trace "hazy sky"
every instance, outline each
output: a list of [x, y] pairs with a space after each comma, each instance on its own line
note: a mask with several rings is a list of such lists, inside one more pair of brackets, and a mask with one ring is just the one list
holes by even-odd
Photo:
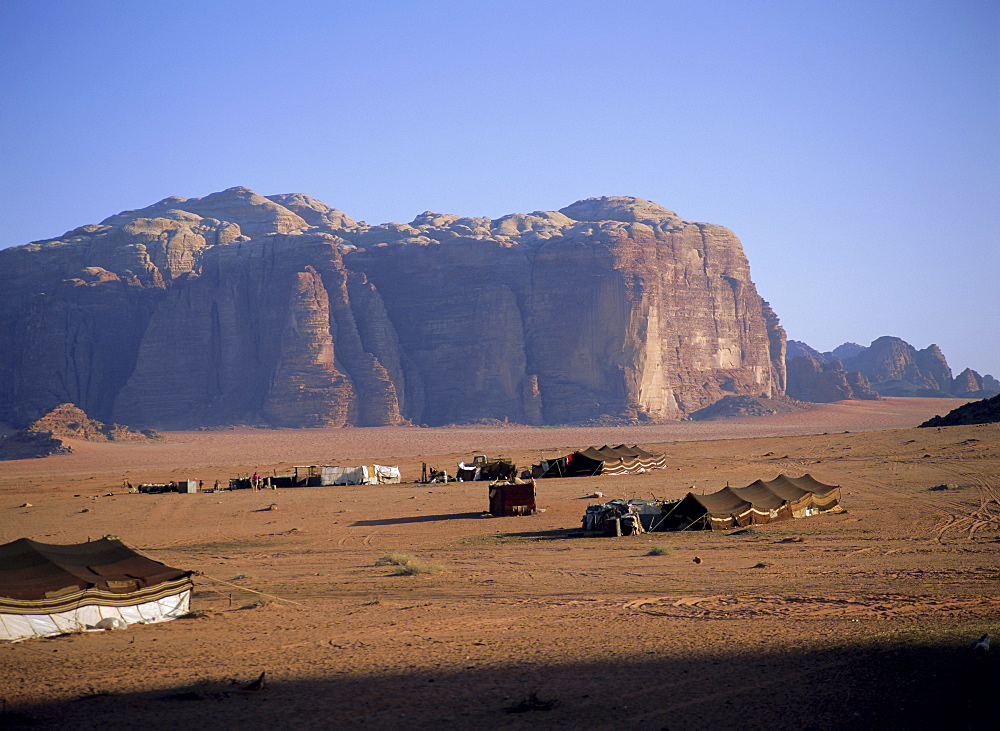
[[592, 195], [633, 195], [650, 199], [691, 220], [727, 225], [742, 239], [759, 292], [773, 305], [790, 337], [826, 351], [847, 340], [865, 344], [882, 335], [898, 335], [918, 347], [940, 344], [955, 373], [968, 366], [1000, 377], [1000, 246], [1000, 2], [993, 0], [588, 1], [298, 0], [294, 2], [209, 0], [190, 2], [0, 0], [0, 248], [46, 237], [172, 196], [197, 197], [240, 184], [264, 194], [304, 192], [367, 222], [410, 221], [424, 209], [479, 217], [556, 209]]

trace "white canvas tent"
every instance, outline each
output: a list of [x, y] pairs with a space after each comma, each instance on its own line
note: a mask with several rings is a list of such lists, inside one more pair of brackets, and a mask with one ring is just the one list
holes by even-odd
[[372, 469], [374, 482], [370, 484], [399, 484], [401, 481], [401, 474], [398, 466], [386, 466], [375, 464]]
[[397, 484], [401, 481], [399, 468], [395, 466], [385, 466], [376, 464], [371, 466], [363, 465], [355, 467], [325, 466], [321, 467], [321, 479], [320, 484], [325, 486], [350, 485]]
[[320, 484], [325, 486], [338, 485], [353, 485], [370, 484], [369, 479], [369, 472], [367, 467], [363, 465], [356, 467], [326, 466], [321, 467], [321, 480]]

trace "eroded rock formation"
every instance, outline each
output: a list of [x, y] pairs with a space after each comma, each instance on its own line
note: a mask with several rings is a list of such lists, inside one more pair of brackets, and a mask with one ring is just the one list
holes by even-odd
[[160, 437], [153, 431], [140, 432], [118, 424], [106, 424], [89, 418], [85, 412], [69, 402], [59, 405], [32, 423], [10, 435], [0, 437], [0, 459], [7, 460], [41, 457], [62, 453], [69, 453], [73, 450], [64, 440], [75, 439], [87, 441], [141, 441]]
[[729, 395], [782, 398], [785, 390], [785, 336], [776, 316], [755, 290], [741, 245], [733, 233], [719, 226], [685, 221], [669, 210], [638, 198], [606, 197], [580, 201], [560, 210], [489, 219], [425, 212], [411, 222], [369, 226], [305, 195], [261, 196], [243, 187], [196, 199], [169, 198], [145, 209], [128, 211], [54, 239], [0, 252], [0, 420], [23, 424], [63, 400], [78, 403], [97, 418], [136, 425], [174, 427], [227, 423], [266, 423], [285, 426], [444, 424], [491, 418], [534, 424], [608, 420], [639, 421], [677, 419]]

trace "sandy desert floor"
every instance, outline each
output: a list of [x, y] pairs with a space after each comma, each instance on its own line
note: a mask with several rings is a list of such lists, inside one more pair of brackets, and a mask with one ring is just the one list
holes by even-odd
[[[881, 402], [847, 402], [758, 419], [608, 429], [474, 429], [234, 430], [168, 433], [163, 443], [75, 443], [73, 455], [0, 463], [0, 543], [24, 537], [67, 544], [113, 533], [157, 561], [199, 571], [193, 603], [199, 617], [159, 624], [0, 645], [0, 725], [70, 728], [297, 727], [611, 728], [631, 724], [651, 728], [994, 728], [1000, 652], [974, 653], [969, 644], [985, 632], [1000, 638], [1000, 425], [919, 429], [912, 426], [961, 402], [892, 398]], [[284, 472], [293, 464], [400, 464], [405, 479], [415, 480], [422, 462], [449, 469], [472, 454], [506, 455], [522, 465], [585, 446], [624, 442], [667, 453], [669, 468], [638, 476], [540, 480], [537, 516], [488, 518], [485, 483], [310, 488], [177, 495], [125, 495], [120, 483], [192, 478], [206, 483], [257, 470]], [[596, 490], [610, 497], [675, 497], [781, 474], [812, 476], [843, 487], [844, 513], [774, 524], [736, 533], [661, 533], [619, 538], [569, 538]], [[376, 560], [394, 550], [441, 567], [437, 573], [398, 576]], [[268, 675], [264, 691], [242, 690], [263, 671]], [[646, 555], [654, 545], [673, 549], [664, 555]]]

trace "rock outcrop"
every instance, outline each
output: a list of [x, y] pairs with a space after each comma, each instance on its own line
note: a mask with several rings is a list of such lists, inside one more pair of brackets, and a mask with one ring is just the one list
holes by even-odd
[[64, 440], [73, 439], [88, 441], [140, 441], [158, 438], [158, 434], [152, 431], [140, 432], [118, 424], [106, 424], [89, 418], [85, 412], [69, 402], [58, 406], [40, 418], [14, 433], [0, 438], [0, 460], [6, 460], [43, 457], [55, 454], [72, 452], [72, 447]]
[[1000, 395], [989, 398], [965, 404], [953, 410], [944, 416], [938, 415], [920, 424], [919, 427], [935, 427], [982, 424], [1000, 422]]
[[407, 224], [368, 225], [305, 195], [261, 196], [245, 188], [235, 188], [198, 199], [168, 198], [142, 210], [128, 211], [53, 239], [0, 252], [0, 420], [24, 424], [61, 401], [73, 401], [100, 420], [171, 428], [230, 423], [266, 423], [285, 426], [443, 424], [492, 419], [521, 423], [637, 422], [680, 418], [731, 394], [780, 399], [785, 391], [785, 337], [777, 317], [756, 292], [742, 247], [733, 233], [717, 225], [688, 222], [654, 203], [629, 197], [596, 197], [553, 211], [481, 219], [426, 212]]
[[967, 368], [952, 380], [949, 390], [952, 396], [974, 398], [992, 395], [1000, 393], [1000, 381], [988, 374], [983, 376], [971, 369]]
[[[829, 397], [846, 388], [845, 382], [850, 382], [850, 390], [858, 391], [853, 384], [859, 384], [860, 391], [869, 395], [847, 396], [843, 398], [874, 398], [872, 393], [884, 396], [951, 397], [988, 397], [1000, 392], [1000, 383], [990, 375], [982, 376], [970, 368], [953, 378], [945, 356], [936, 344], [919, 351], [901, 338], [884, 336], [865, 347], [848, 342], [829, 352], [822, 353], [799, 341], [788, 340], [788, 395], [801, 400], [837, 400]], [[839, 371], [841, 375], [833, 376], [830, 371]]]
[[72, 438], [90, 441], [107, 441], [106, 426], [102, 423], [89, 418], [85, 412], [72, 404], [65, 403], [58, 406], [25, 428], [26, 432], [45, 433], [58, 438]]
[[0, 461], [41, 458], [56, 454], [72, 453], [72, 448], [64, 440], [56, 438], [45, 432], [34, 432], [26, 430], [18, 430], [12, 434], [0, 437]]
[[779, 413], [787, 413], [803, 408], [802, 404], [796, 404], [786, 399], [775, 399], [763, 398], [746, 395], [728, 395], [711, 405], [691, 413], [691, 419], [701, 421], [709, 421], [733, 418], [754, 417], [764, 416]]

